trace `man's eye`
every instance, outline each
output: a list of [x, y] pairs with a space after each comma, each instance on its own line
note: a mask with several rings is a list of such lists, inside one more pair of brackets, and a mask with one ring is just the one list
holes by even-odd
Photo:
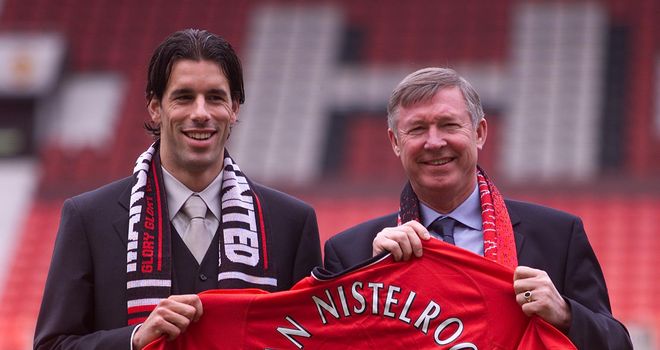
[[223, 96], [216, 95], [212, 95], [207, 98], [209, 101], [216, 102], [224, 102], [225, 100]]

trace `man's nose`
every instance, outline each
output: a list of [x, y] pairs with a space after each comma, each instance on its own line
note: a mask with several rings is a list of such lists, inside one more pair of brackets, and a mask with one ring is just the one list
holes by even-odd
[[447, 144], [446, 139], [446, 135], [443, 131], [436, 127], [432, 127], [428, 129], [427, 136], [425, 142], [425, 148], [429, 149], [433, 149], [442, 147]]
[[197, 96], [195, 100], [191, 116], [194, 120], [198, 120], [202, 121], [210, 119], [210, 115], [208, 107], [207, 102], [204, 96]]

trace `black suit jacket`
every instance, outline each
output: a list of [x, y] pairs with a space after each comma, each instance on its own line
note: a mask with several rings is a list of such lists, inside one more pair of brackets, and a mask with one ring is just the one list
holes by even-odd
[[[578, 217], [556, 210], [528, 203], [507, 200], [506, 204], [513, 227], [519, 265], [527, 266], [546, 271], [558, 290], [569, 304], [572, 314], [572, 322], [568, 333], [569, 337], [579, 349], [604, 350], [608, 349], [619, 350], [632, 349], [628, 332], [622, 324], [613, 318], [606, 286], [600, 266], [587, 238], [582, 222]], [[373, 239], [383, 228], [395, 226], [397, 217], [395, 213], [365, 222], [331, 237], [325, 244], [324, 250], [325, 268], [330, 271], [337, 272], [355, 265], [371, 257]]]
[[[127, 326], [126, 285], [126, 263], [129, 201], [132, 181], [129, 177], [65, 201], [35, 334], [34, 349], [130, 349], [130, 335], [135, 326]], [[279, 290], [287, 290], [297, 281], [307, 276], [314, 267], [321, 264], [320, 245], [315, 211], [308, 205], [288, 195], [254, 183], [254, 190], [259, 196], [267, 225], [266, 229], [274, 238], [270, 244], [269, 259], [274, 263]], [[211, 258], [214, 249], [217, 257], [217, 235], [201, 267], [196, 265], [189, 251], [181, 253], [182, 242], [173, 242], [173, 293], [181, 294], [196, 293], [215, 287], [215, 278], [202, 276], [204, 272], [217, 274], [217, 258]], [[178, 235], [172, 232], [173, 241], [178, 240]]]

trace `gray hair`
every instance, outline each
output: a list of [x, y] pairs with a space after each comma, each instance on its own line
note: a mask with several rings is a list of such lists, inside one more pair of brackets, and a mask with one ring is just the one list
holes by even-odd
[[458, 87], [463, 95], [473, 126], [476, 126], [480, 120], [484, 118], [483, 108], [478, 94], [469, 82], [459, 75], [454, 70], [447, 68], [430, 67], [421, 69], [410, 74], [403, 79], [397, 86], [392, 93], [387, 107], [388, 119], [388, 127], [396, 132], [396, 120], [398, 115], [399, 107], [409, 107], [417, 103], [431, 100], [439, 90], [446, 88]]

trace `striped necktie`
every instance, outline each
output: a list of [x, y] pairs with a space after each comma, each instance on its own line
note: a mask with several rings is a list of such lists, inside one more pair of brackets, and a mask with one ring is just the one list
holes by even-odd
[[454, 227], [456, 222], [453, 218], [449, 217], [442, 217], [435, 220], [429, 227], [433, 231], [444, 241], [450, 244], [455, 245], [454, 237], [453, 232], [454, 234]]

